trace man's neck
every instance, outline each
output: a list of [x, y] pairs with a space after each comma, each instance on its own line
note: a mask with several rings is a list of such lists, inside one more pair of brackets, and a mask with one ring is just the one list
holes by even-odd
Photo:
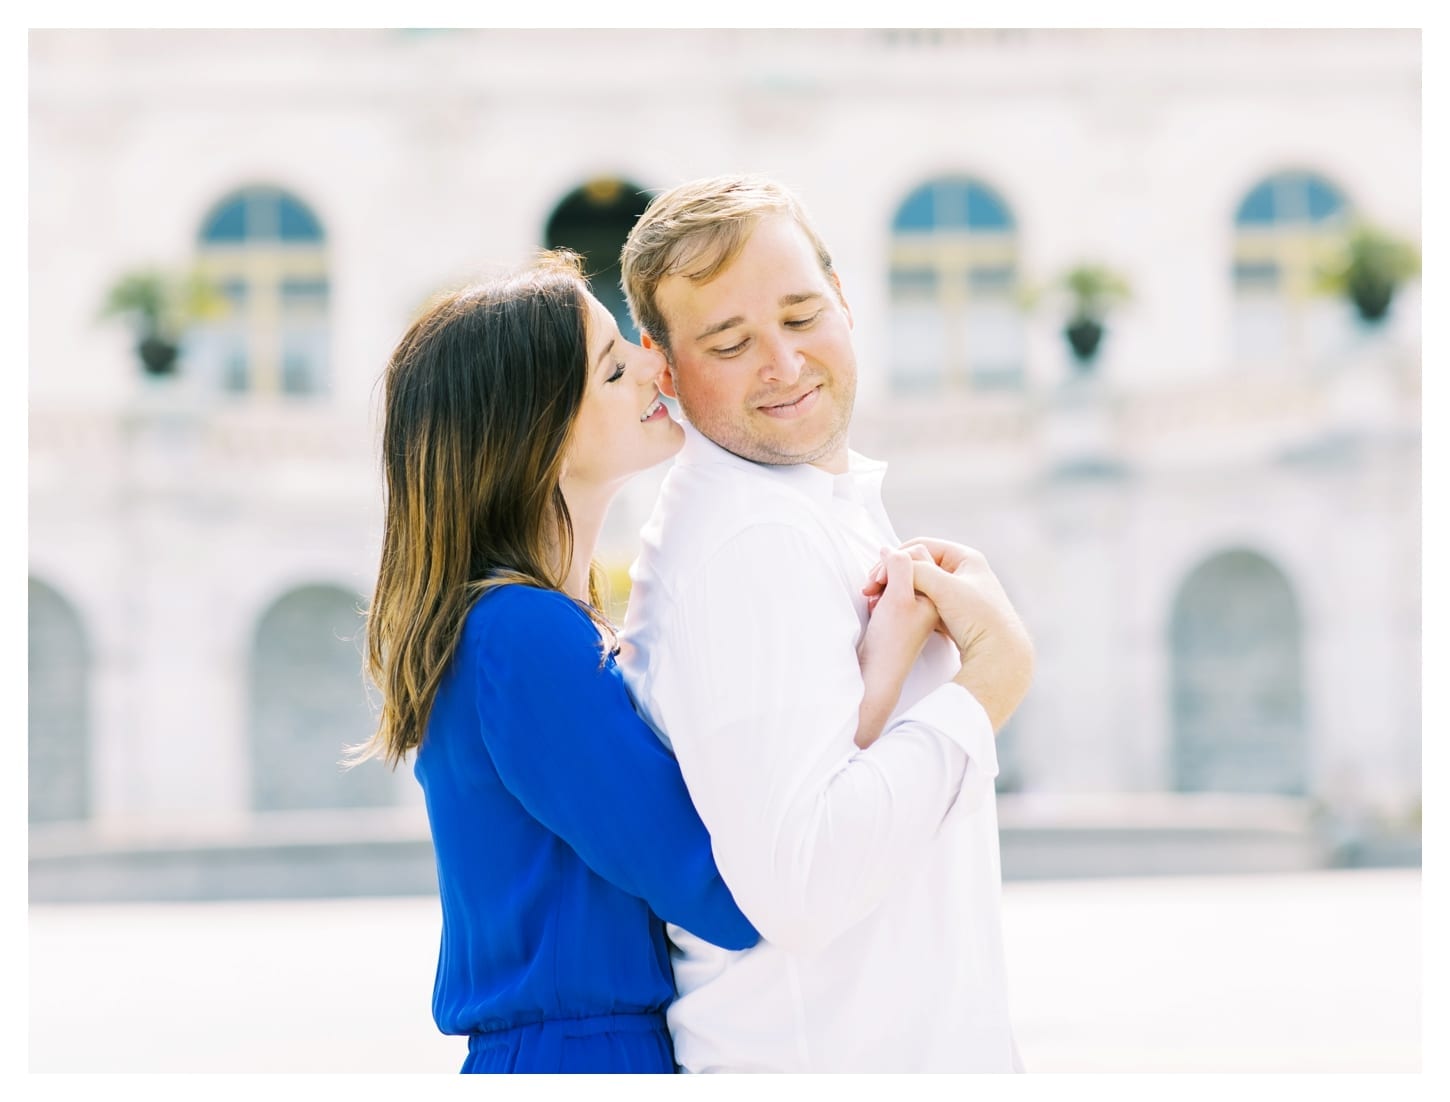
[[849, 457], [847, 445], [843, 442], [837, 450], [829, 455], [811, 462], [810, 465], [835, 476], [849, 471]]
[[849, 444], [844, 438], [833, 451], [826, 455], [816, 459], [789, 463], [771, 463], [742, 455], [716, 440], [686, 420], [687, 432], [694, 434], [704, 441], [744, 462], [764, 467], [775, 467], [784, 468], [810, 466], [832, 475], [847, 473], [850, 467]]

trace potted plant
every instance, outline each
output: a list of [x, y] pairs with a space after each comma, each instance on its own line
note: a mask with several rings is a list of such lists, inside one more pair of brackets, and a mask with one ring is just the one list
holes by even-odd
[[127, 317], [134, 323], [138, 335], [137, 354], [146, 373], [156, 376], [167, 376], [175, 371], [182, 333], [188, 325], [215, 314], [220, 304], [220, 296], [200, 274], [194, 272], [178, 275], [155, 269], [137, 269], [122, 274], [110, 288], [101, 311], [101, 318]]
[[1070, 315], [1063, 332], [1077, 362], [1085, 368], [1094, 360], [1101, 342], [1104, 319], [1111, 308], [1130, 299], [1131, 293], [1126, 279], [1114, 271], [1101, 265], [1079, 264], [1063, 274], [1057, 282], [1058, 290], [1068, 296]]
[[1366, 222], [1359, 222], [1351, 229], [1337, 255], [1319, 270], [1319, 288], [1329, 293], [1344, 295], [1351, 301], [1361, 319], [1371, 325], [1378, 325], [1386, 316], [1396, 290], [1402, 283], [1420, 274], [1420, 253], [1413, 243]]
[[1060, 302], [1067, 319], [1063, 332], [1075, 361], [1084, 371], [1090, 366], [1098, 352], [1104, 332], [1104, 319], [1113, 307], [1130, 299], [1131, 293], [1127, 280], [1117, 272], [1102, 265], [1082, 263], [1069, 269], [1044, 288], [1040, 286], [1027, 289], [1020, 300], [1025, 309], [1034, 309], [1046, 294]]

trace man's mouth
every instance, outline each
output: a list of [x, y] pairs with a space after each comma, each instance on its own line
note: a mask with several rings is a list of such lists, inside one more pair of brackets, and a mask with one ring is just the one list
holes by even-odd
[[785, 419], [789, 419], [803, 414], [813, 407], [823, 384], [817, 384], [796, 398], [783, 402], [759, 406], [760, 411], [768, 416]]

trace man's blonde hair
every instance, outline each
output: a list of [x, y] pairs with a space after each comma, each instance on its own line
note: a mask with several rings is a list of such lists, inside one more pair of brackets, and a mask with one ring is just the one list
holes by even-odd
[[796, 222], [807, 236], [827, 277], [833, 276], [832, 260], [797, 198], [783, 186], [768, 178], [748, 175], [727, 175], [687, 182], [655, 196], [628, 236], [621, 255], [622, 284], [636, 328], [649, 335], [671, 361], [670, 333], [655, 298], [659, 284], [668, 276], [681, 275], [695, 283], [706, 283], [736, 258], [758, 222], [771, 215], [786, 215]]

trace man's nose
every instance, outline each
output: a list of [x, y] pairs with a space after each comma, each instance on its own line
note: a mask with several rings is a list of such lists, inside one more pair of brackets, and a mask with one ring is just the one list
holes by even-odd
[[764, 343], [765, 360], [761, 367], [762, 378], [768, 381], [780, 382], [788, 384], [799, 378], [804, 365], [804, 356], [790, 334], [781, 332]]

